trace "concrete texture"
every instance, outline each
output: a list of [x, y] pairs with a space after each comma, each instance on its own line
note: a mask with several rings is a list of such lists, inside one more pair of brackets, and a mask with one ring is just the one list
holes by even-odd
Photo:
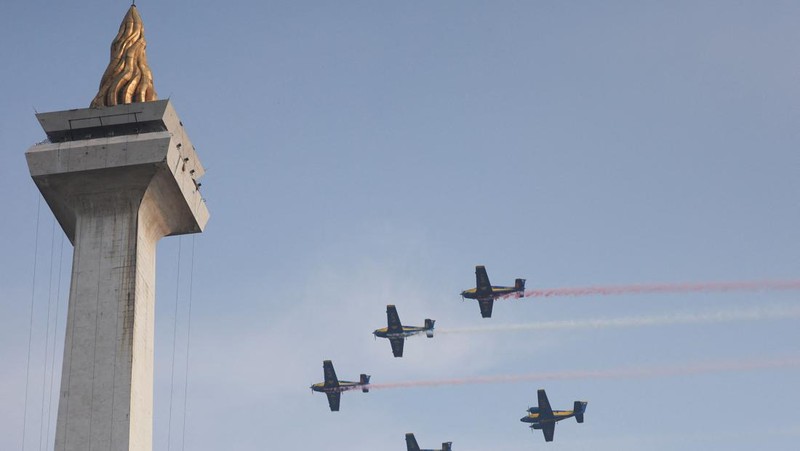
[[202, 232], [209, 215], [196, 183], [204, 171], [177, 115], [168, 100], [103, 108], [74, 110], [36, 115], [50, 141], [33, 146], [26, 154], [31, 175], [75, 248], [74, 254], [55, 445], [57, 451], [118, 450], [150, 451], [152, 447], [153, 363], [156, 243], [162, 236]]

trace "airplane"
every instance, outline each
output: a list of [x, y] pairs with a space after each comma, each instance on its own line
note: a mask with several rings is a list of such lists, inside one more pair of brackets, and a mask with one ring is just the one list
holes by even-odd
[[462, 298], [474, 299], [478, 300], [481, 312], [483, 318], [490, 318], [492, 313], [493, 303], [495, 299], [516, 293], [519, 299], [523, 296], [525, 289], [525, 279], [516, 279], [514, 287], [491, 286], [486, 270], [484, 266], [476, 266], [475, 272], [476, 274], [476, 288], [465, 290], [461, 293]]
[[531, 429], [541, 429], [547, 442], [553, 441], [554, 430], [556, 422], [575, 416], [577, 423], [583, 423], [587, 402], [581, 401], [575, 401], [573, 410], [559, 410], [553, 411], [551, 407], [544, 389], [538, 389], [538, 407], [530, 407], [528, 410], [529, 414], [524, 417], [522, 417], [520, 421], [531, 424]]
[[325, 381], [320, 383], [316, 383], [311, 386], [312, 391], [323, 392], [327, 395], [328, 400], [331, 411], [339, 411], [340, 399], [341, 393], [359, 388], [365, 393], [369, 392], [369, 388], [370, 376], [365, 374], [360, 374], [360, 382], [343, 381], [339, 381], [334, 370], [332, 362], [326, 359], [323, 363], [324, 375]]
[[446, 442], [442, 443], [442, 447], [440, 450], [426, 449], [420, 449], [413, 433], [407, 433], [406, 435], [407, 451], [451, 451], [452, 442]]
[[376, 337], [387, 338], [389, 339], [394, 357], [402, 357], [403, 353], [404, 342], [407, 337], [415, 335], [421, 332], [425, 332], [428, 338], [432, 338], [434, 333], [434, 326], [435, 320], [425, 319], [423, 327], [402, 326], [395, 305], [387, 305], [387, 317], [388, 327], [375, 330], [373, 333]]

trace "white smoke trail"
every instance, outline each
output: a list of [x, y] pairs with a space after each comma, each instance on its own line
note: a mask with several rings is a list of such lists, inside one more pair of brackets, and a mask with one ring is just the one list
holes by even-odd
[[800, 356], [791, 356], [778, 358], [750, 360], [735, 360], [711, 362], [701, 362], [682, 365], [618, 368], [618, 369], [547, 372], [513, 375], [502, 375], [478, 377], [420, 381], [414, 381], [373, 384], [369, 385], [370, 390], [461, 385], [484, 384], [515, 383], [519, 382], [588, 379], [630, 379], [664, 377], [724, 372], [737, 372], [770, 369], [800, 368]]
[[747, 309], [729, 309], [711, 312], [697, 313], [679, 313], [662, 315], [634, 316], [615, 318], [534, 322], [521, 324], [482, 326], [464, 328], [436, 329], [436, 334], [452, 334], [506, 332], [539, 331], [592, 329], [620, 328], [675, 325], [684, 324], [706, 324], [732, 322], [800, 318], [800, 305], [795, 306], [765, 306]]
[[[691, 283], [676, 283], [644, 284], [586, 287], [571, 287], [547, 289], [540, 289], [526, 290], [521, 297], [547, 297], [605, 295], [639, 294], [646, 293], [671, 293], [704, 292], [753, 291], [800, 290], [800, 280], [765, 280], [760, 281], [711, 282]], [[501, 298], [516, 298], [518, 294], [512, 293]]]

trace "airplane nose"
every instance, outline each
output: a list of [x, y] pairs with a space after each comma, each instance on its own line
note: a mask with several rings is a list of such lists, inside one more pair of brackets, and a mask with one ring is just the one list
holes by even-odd
[[529, 416], [525, 416], [520, 419], [521, 422], [531, 423], [532, 421], [530, 417]]

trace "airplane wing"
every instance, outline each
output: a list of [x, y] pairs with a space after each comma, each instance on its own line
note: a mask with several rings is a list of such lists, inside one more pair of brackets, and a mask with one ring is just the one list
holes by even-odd
[[545, 439], [546, 442], [549, 442], [553, 441], [555, 425], [555, 422], [548, 422], [543, 424], [542, 432], [543, 432]]
[[479, 295], [489, 294], [493, 291], [489, 280], [488, 275], [484, 266], [476, 266], [476, 294]]
[[490, 318], [492, 314], [493, 304], [494, 301], [491, 297], [486, 299], [480, 299], [478, 300], [481, 312], [482, 318]]
[[544, 389], [539, 389], [537, 393], [538, 397], [538, 403], [540, 415], [540, 418], [553, 418], [553, 411], [551, 407], [545, 391]]
[[332, 393], [326, 393], [331, 411], [339, 411], [341, 393], [339, 392], [336, 392]]
[[387, 318], [388, 326], [387, 333], [398, 333], [402, 332], [402, 327], [395, 305], [387, 305]]
[[394, 357], [402, 357], [403, 353], [404, 343], [405, 340], [402, 338], [394, 338], [389, 340], [390, 341]]
[[[325, 387], [339, 386], [339, 382], [333, 367], [332, 361], [326, 359], [323, 363], [324, 375], [324, 380]], [[337, 405], [338, 407], [338, 400]]]

